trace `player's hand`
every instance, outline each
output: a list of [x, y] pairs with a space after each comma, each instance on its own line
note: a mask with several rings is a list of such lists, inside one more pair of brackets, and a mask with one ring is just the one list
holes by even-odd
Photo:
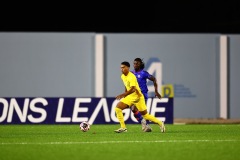
[[158, 97], [160, 100], [162, 98], [160, 94], [157, 92], [155, 92], [155, 97]]

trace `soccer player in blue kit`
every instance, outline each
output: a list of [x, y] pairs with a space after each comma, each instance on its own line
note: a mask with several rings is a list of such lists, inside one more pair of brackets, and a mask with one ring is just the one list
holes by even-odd
[[[161, 95], [159, 93], [157, 88], [158, 88], [157, 82], [155, 77], [144, 70], [145, 66], [145, 65], [142, 59], [140, 58], [135, 58], [133, 65], [134, 65], [134, 69], [135, 70], [131, 71], [136, 77], [140, 88], [142, 93], [144, 96], [145, 102], [147, 102], [148, 97], [148, 93], [147, 80], [149, 80], [153, 82], [155, 90], [155, 97], [157, 97], [160, 99], [161, 99]], [[133, 113], [135, 118], [137, 119], [140, 124], [142, 124], [142, 130], [145, 132], [151, 132], [152, 130], [152, 129], [148, 124], [147, 122], [142, 116], [138, 110], [135, 106], [132, 106], [131, 109]]]

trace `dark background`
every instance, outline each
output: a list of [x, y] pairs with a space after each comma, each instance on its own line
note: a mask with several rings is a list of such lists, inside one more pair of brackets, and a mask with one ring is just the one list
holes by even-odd
[[179, 2], [169, 1], [146, 2], [142, 1], [137, 4], [131, 4], [120, 2], [109, 2], [105, 4], [90, 1], [87, 5], [81, 2], [71, 3], [47, 3], [39, 2], [35, 4], [30, 4], [30, 3], [23, 5], [22, 3], [9, 6], [10, 5], [2, 5], [1, 16], [0, 31], [7, 32], [17, 31], [30, 32], [43, 32], [106, 32], [123, 33], [127, 32], [138, 33], [230, 33], [236, 34], [240, 33], [240, 6], [238, 1], [216, 2], [203, 2], [183, 1]]

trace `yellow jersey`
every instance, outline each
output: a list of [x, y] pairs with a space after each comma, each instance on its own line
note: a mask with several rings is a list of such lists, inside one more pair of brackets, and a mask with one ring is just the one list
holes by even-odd
[[142, 96], [142, 94], [139, 86], [135, 75], [131, 72], [130, 71], [126, 77], [123, 73], [121, 76], [121, 78], [128, 92], [130, 90], [132, 86], [135, 86], [136, 90], [135, 92], [127, 96], [131, 96], [133, 98], [138, 98]]

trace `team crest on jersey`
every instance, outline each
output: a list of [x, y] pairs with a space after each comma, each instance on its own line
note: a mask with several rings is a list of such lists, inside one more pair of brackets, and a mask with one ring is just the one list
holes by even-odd
[[136, 76], [139, 78], [141, 78], [141, 75], [139, 74]]

